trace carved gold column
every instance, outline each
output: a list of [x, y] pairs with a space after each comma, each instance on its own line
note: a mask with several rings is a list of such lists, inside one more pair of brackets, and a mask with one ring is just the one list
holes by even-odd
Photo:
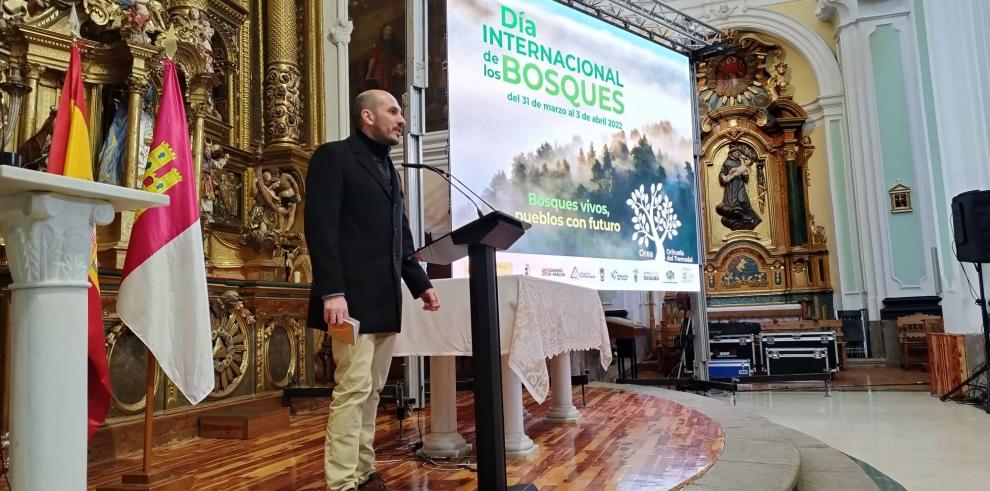
[[[306, 97], [307, 104], [305, 117], [307, 132], [305, 139], [309, 146], [316, 147], [324, 141], [326, 133], [325, 124], [325, 105], [315, 102], [322, 100], [322, 95], [324, 88], [324, 78], [326, 71], [324, 63], [311, 62], [306, 69], [307, 88]], [[304, 58], [311, 60], [324, 60], [322, 36], [323, 28], [323, 2], [319, 0], [306, 0], [305, 27], [305, 45]]]
[[189, 101], [191, 112], [189, 116], [192, 120], [192, 140], [191, 144], [193, 156], [194, 170], [196, 181], [197, 197], [200, 191], [201, 172], [202, 166], [204, 146], [205, 123], [206, 117], [211, 111], [213, 107], [211, 92], [216, 83], [216, 74], [203, 73], [194, 77], [189, 86]]
[[299, 143], [301, 119], [300, 100], [300, 71], [298, 67], [298, 56], [296, 14], [295, 2], [291, 0], [268, 0], [267, 50], [268, 55], [265, 80], [265, 97], [266, 145], [271, 146], [291, 146]]
[[137, 181], [138, 158], [143, 136], [140, 130], [140, 126], [142, 114], [143, 98], [147, 90], [149, 81], [147, 76], [142, 74], [131, 74], [128, 78], [127, 86], [128, 90], [128, 112], [125, 154], [124, 175], [123, 186], [135, 189]]
[[46, 68], [44, 65], [33, 63], [27, 63], [21, 66], [23, 80], [31, 89], [24, 97], [21, 121], [17, 139], [17, 147], [35, 134], [36, 130], [36, 117], [39, 80], [43, 74]]
[[[144, 101], [152, 76], [150, 72], [154, 69], [160, 70], [162, 65], [157, 48], [142, 43], [128, 42], [127, 45], [132, 57], [131, 71], [127, 79], [128, 99], [128, 112], [123, 185], [130, 188], [136, 188], [138, 177], [137, 172], [139, 165], [145, 163], [139, 162], [140, 148], [144, 144], [140, 126]], [[159, 80], [161, 75], [155, 74]]]

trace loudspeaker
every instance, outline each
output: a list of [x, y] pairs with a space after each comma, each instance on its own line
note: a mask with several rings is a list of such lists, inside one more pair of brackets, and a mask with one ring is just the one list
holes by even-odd
[[951, 204], [953, 228], [957, 259], [962, 262], [983, 263], [990, 263], [990, 190], [977, 190], [961, 193], [953, 198]]

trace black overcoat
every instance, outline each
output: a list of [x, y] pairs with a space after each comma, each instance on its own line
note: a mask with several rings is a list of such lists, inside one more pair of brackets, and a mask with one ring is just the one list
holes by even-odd
[[317, 148], [312, 157], [306, 179], [305, 234], [313, 269], [313, 281], [310, 297], [308, 327], [325, 330], [322, 296], [343, 292], [348, 305], [349, 315], [359, 321], [362, 333], [400, 332], [401, 300], [400, 278], [405, 281], [414, 298], [432, 286], [425, 272], [417, 262], [406, 258], [414, 249], [403, 200], [402, 184], [393, 166], [388, 166], [392, 176], [391, 194], [387, 189], [383, 176], [368, 147], [358, 136], [353, 135], [345, 140], [324, 144]]

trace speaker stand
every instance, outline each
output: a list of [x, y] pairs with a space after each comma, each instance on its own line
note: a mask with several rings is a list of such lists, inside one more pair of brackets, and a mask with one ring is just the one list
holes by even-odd
[[[988, 311], [981, 263], [974, 263], [978, 277], [979, 290], [980, 294], [979, 305], [981, 309], [982, 317], [982, 330], [984, 341], [984, 363], [968, 378], [940, 397], [943, 402], [966, 386], [976, 386], [973, 382], [990, 371], [990, 315]], [[990, 415], [990, 379], [989, 377], [987, 387], [981, 387], [984, 391], [984, 409]]]

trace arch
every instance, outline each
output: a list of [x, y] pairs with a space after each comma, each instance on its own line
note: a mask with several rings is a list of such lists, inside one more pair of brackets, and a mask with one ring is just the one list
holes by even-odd
[[739, 14], [734, 14], [723, 20], [717, 20], [713, 22], [714, 27], [754, 31], [771, 35], [791, 43], [810, 64], [819, 85], [819, 98], [843, 95], [842, 80], [838, 62], [825, 41], [809, 28], [782, 13], [758, 8], [750, 8]]

